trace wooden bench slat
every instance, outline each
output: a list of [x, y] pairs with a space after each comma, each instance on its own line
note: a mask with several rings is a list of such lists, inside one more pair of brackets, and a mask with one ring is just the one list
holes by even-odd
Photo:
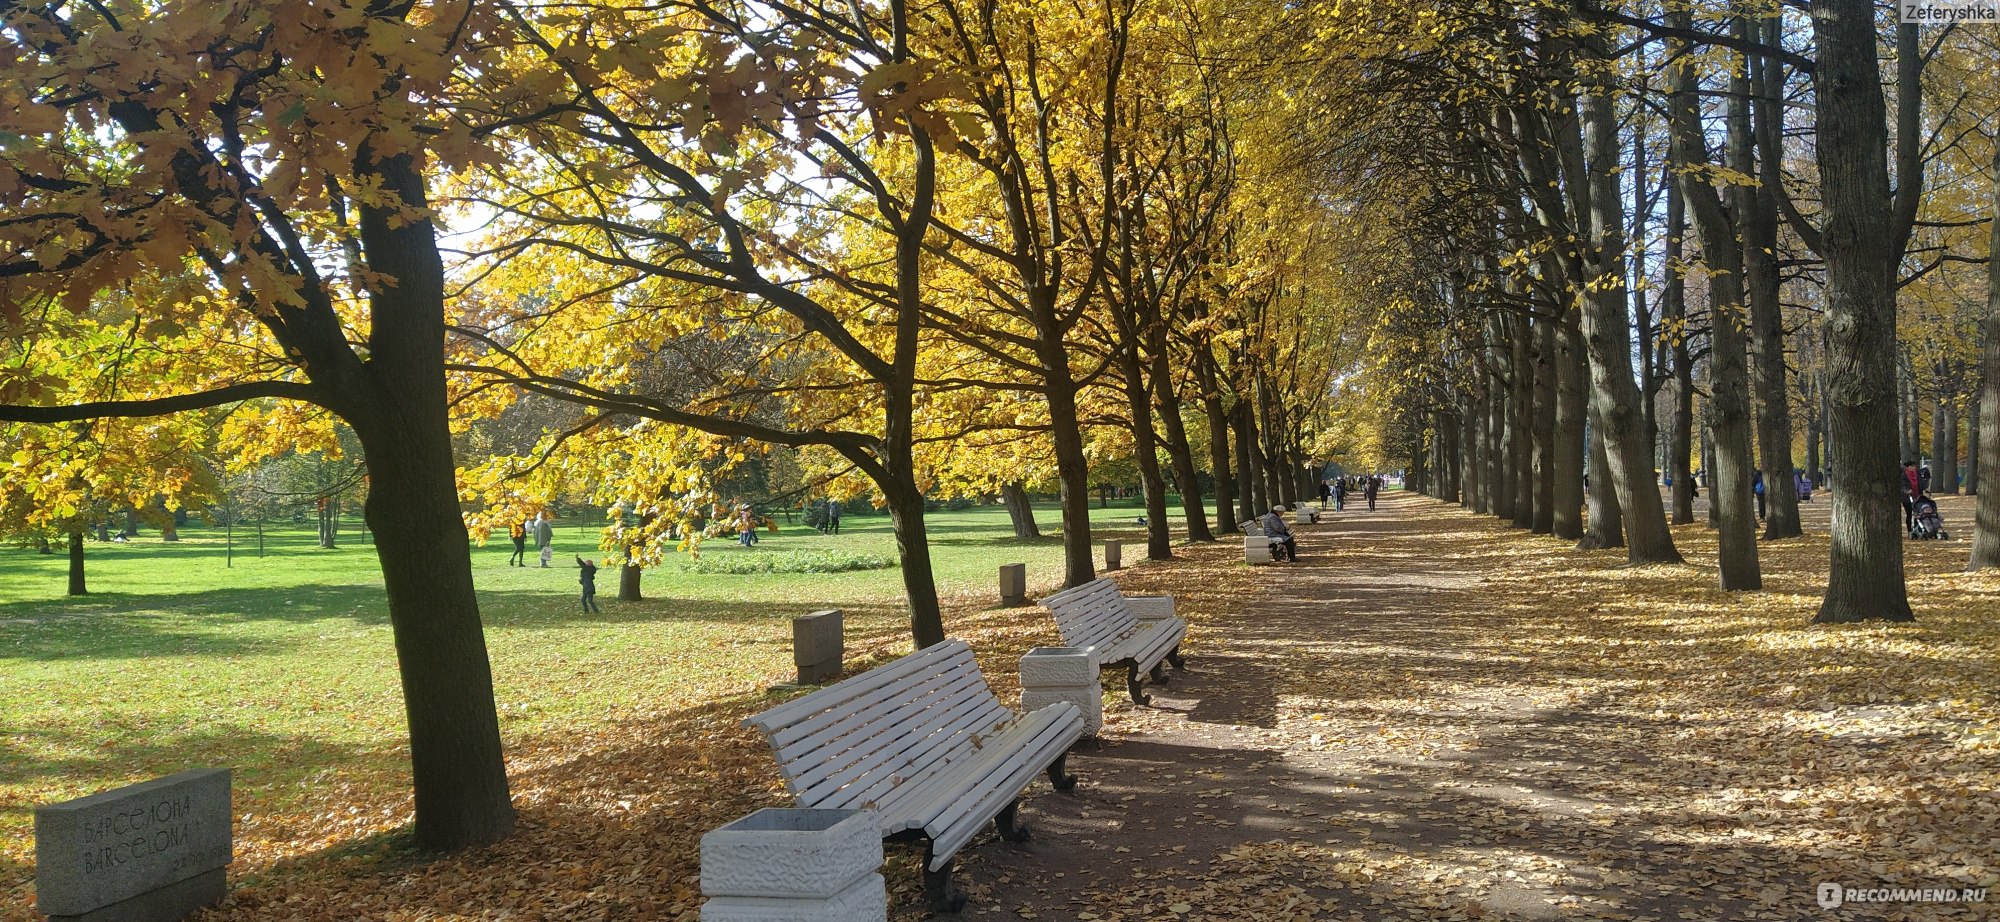
[[944, 692], [977, 676], [962, 668], [941, 671], [869, 692], [768, 734], [774, 749], [784, 758], [803, 740], [825, 740], [830, 729], [843, 726], [859, 726], [894, 712], [899, 720], [904, 709], [921, 706], [926, 697]]
[[873, 779], [842, 797], [847, 803], [873, 804], [875, 809], [893, 812], [906, 801], [916, 786], [912, 780], [924, 778], [977, 750], [982, 741], [997, 734], [1016, 715], [995, 702], [991, 708], [968, 714], [925, 739], [905, 767], [893, 776], [885, 775]]
[[970, 657], [970, 648], [961, 640], [948, 640], [908, 655], [894, 662], [837, 684], [797, 698], [745, 719], [742, 724], [768, 732], [820, 712], [865, 692], [893, 684], [898, 679], [937, 668], [938, 661], [962, 654]]
[[988, 729], [1002, 718], [992, 709], [1000, 708], [983, 686], [968, 691], [961, 706], [954, 707], [952, 714], [935, 722], [898, 728], [890, 726], [870, 737], [875, 750], [867, 754], [865, 761], [845, 759], [841, 753], [828, 756], [826, 766], [817, 766], [803, 777], [795, 790], [818, 806], [867, 802], [869, 792], [921, 773], [940, 752], [954, 745], [953, 736], [969, 729]]
[[[954, 853], [972, 839], [984, 826], [986, 817], [996, 814], [1018, 796], [1044, 765], [1076, 742], [1081, 733], [1073, 723], [1058, 718], [1027, 728], [1028, 742], [1007, 758], [993, 760], [989, 771], [970, 770], [965, 777], [981, 776], [976, 780], [957, 785], [938, 800], [951, 805], [949, 810], [935, 818], [925, 827], [939, 847]], [[1074, 709], [1074, 705], [1063, 704], [1055, 707]], [[932, 870], [941, 865], [934, 860]]]
[[992, 698], [978, 677], [955, 673], [956, 686], [940, 694], [908, 702], [891, 712], [843, 728], [838, 736], [831, 735], [803, 740], [780, 755], [780, 760], [812, 766], [797, 776], [794, 791], [804, 793], [836, 775], [844, 776], [839, 784], [851, 783], [869, 774], [897, 768], [902, 754], [913, 742], [958, 719], [958, 715], [980, 704], [980, 697]]

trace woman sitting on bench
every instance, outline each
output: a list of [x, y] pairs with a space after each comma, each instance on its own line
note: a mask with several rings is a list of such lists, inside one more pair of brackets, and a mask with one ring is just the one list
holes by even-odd
[[1272, 557], [1274, 561], [1283, 558], [1293, 562], [1297, 562], [1296, 543], [1295, 538], [1284, 521], [1283, 515], [1287, 510], [1283, 504], [1274, 506], [1270, 512], [1261, 517], [1260, 522], [1263, 534], [1270, 540], [1272, 547]]

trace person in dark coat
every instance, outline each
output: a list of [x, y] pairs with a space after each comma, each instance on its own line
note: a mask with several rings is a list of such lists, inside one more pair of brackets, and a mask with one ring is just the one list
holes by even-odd
[[595, 601], [596, 586], [594, 581], [598, 567], [593, 561], [587, 560], [579, 556], [575, 558], [580, 571], [581, 598], [583, 609], [586, 613], [601, 613], [601, 609]]

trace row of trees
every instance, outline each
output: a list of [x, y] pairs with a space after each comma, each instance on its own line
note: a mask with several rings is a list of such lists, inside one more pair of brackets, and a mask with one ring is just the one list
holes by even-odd
[[[944, 639], [922, 513], [926, 494], [1055, 484], [1062, 498], [1067, 581], [1091, 579], [1090, 458], [1131, 457], [1147, 490], [1151, 557], [1172, 554], [1165, 504], [1171, 479], [1195, 540], [1230, 531], [1249, 510], [1309, 494], [1318, 398], [1358, 355], [1349, 315], [1328, 298], [1339, 213], [1278, 156], [1291, 111], [1268, 112], [1268, 82], [1245, 77], [1230, 7], [1110, 0], [1079, 6], [1005, 0], [575, 4], [244, 0], [230, 5], [0, 0], [0, 96], [17, 116], [0, 139], [0, 440], [15, 450], [6, 476], [26, 516], [54, 517], [107, 483], [145, 497], [186, 491], [151, 474], [174, 466], [103, 461], [162, 441], [225, 458], [234, 472], [349, 431], [368, 474], [365, 513], [382, 567], [409, 721], [418, 844], [448, 849], [503, 837], [513, 821], [468, 550], [466, 501], [478, 531], [560, 493], [622, 510], [606, 543], [640, 563], [664, 553], [718, 470], [780, 445], [838, 491], [872, 490], [894, 516], [917, 645]], [[1218, 485], [1211, 509], [1198, 488], [1204, 468]]]
[[[1695, 458], [1710, 482], [1723, 589], [1760, 588], [1754, 473], [1765, 473], [1764, 540], [1800, 535], [1795, 469], [1824, 470], [1835, 490], [1832, 559], [1819, 621], [1910, 620], [1902, 566], [1899, 461], [1918, 456], [1919, 401], [1930, 399], [1941, 488], [1955, 485], [1958, 409], [1970, 402], [1972, 452], [1997, 450], [1969, 390], [1972, 334], [1991, 299], [1987, 257], [1995, 196], [1993, 96], [1972, 74], [1991, 73], [1997, 48], [1977, 30], [1899, 23], [1869, 2], [1517, 3], [1382, 8], [1345, 22], [1334, 40], [1361, 53], [1323, 78], [1361, 82], [1380, 103], [1330, 113], [1327, 137], [1309, 142], [1366, 202], [1409, 261], [1381, 279], [1391, 352], [1370, 371], [1397, 400], [1396, 443], [1433, 494], [1588, 547], [1624, 546], [1632, 563], [1680, 562], [1668, 524], [1692, 521]], [[1983, 497], [1973, 567], [1996, 563], [2000, 522]], [[1668, 503], [1658, 493], [1663, 473], [1674, 486]]]

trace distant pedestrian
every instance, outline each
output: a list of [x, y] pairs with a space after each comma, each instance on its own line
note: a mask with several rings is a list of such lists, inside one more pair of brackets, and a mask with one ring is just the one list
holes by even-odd
[[841, 509], [841, 503], [835, 499], [829, 498], [826, 502], [826, 515], [827, 529], [830, 534], [838, 535], [840, 531]]
[[542, 511], [537, 514], [534, 526], [533, 533], [539, 552], [540, 568], [549, 568], [552, 562], [553, 522], [547, 511]]
[[1328, 505], [1332, 494], [1332, 487], [1329, 481], [1322, 479], [1319, 485], [1319, 504], [1322, 509]]
[[1377, 499], [1383, 482], [1381, 477], [1372, 475], [1366, 480], [1365, 495], [1369, 510], [1375, 512]]
[[1924, 493], [1917, 462], [1905, 460], [1900, 481], [1902, 500], [1906, 518], [1906, 532], [1914, 527], [1915, 499]]
[[1347, 478], [1343, 477], [1334, 482], [1333, 490], [1335, 512], [1344, 511], [1344, 504], [1348, 491], [1348, 483]]
[[740, 544], [744, 547], [753, 547], [757, 542], [758, 538], [756, 530], [757, 523], [755, 514], [750, 505], [743, 504], [738, 507], [736, 518]]
[[596, 588], [594, 580], [598, 567], [593, 561], [587, 560], [579, 556], [575, 559], [580, 570], [581, 598], [583, 610], [587, 613], [601, 613], [601, 609], [595, 601]]
[[1759, 469], [1753, 472], [1752, 486], [1757, 506], [1757, 516], [1760, 521], [1766, 517], [1766, 486], [1763, 472]]
[[509, 566], [520, 566], [525, 567], [525, 549], [527, 533], [526, 522], [519, 520], [514, 520], [510, 525], [509, 531], [514, 549], [509, 559]]

